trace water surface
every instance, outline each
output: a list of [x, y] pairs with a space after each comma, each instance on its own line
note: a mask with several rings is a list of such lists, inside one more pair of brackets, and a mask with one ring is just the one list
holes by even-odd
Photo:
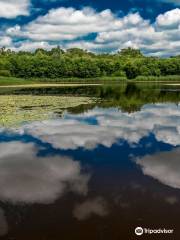
[[[180, 104], [180, 93], [177, 87], [171, 86], [146, 86], [130, 84], [118, 86], [63, 88], [27, 89], [20, 89], [1, 91], [2, 97], [8, 94], [12, 96], [30, 95], [47, 96], [55, 97], [64, 95], [69, 96], [93, 97], [96, 101], [81, 103], [77, 106], [66, 107], [62, 114], [58, 114], [57, 104], [53, 116], [43, 119], [40, 111], [39, 118], [22, 121], [10, 126], [1, 126], [0, 131], [0, 233], [1, 239], [51, 240], [62, 239], [94, 239], [137, 239], [134, 230], [137, 226], [149, 228], [161, 228], [174, 229], [174, 234], [166, 239], [178, 239], [179, 234], [180, 196]], [[41, 107], [52, 113], [53, 109]], [[23, 107], [23, 111], [29, 111], [29, 104], [27, 109]], [[62, 106], [58, 107], [62, 113]], [[157, 239], [161, 239], [158, 235]]]

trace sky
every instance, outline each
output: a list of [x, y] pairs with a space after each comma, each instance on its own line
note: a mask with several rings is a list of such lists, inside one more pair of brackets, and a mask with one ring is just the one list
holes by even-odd
[[117, 52], [124, 48], [130, 47], [140, 49], [146, 56], [157, 56], [164, 57], [180, 54], [180, 0], [86, 0], [0, 0], [0, 47], [4, 47], [9, 48], [15, 51], [33, 51], [38, 48], [50, 49], [58, 45], [64, 49], [77, 47], [98, 53], [106, 52], [111, 53]]

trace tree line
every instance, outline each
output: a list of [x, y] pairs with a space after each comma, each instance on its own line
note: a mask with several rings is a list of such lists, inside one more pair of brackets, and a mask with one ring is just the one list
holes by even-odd
[[97, 54], [76, 48], [72, 48], [65, 51], [58, 47], [49, 50], [39, 49], [33, 52], [28, 52], [22, 51], [16, 52], [3, 48], [0, 49], [0, 76], [27, 78], [74, 78], [72, 77], [81, 78], [112, 77], [117, 77], [133, 79], [139, 76], [161, 76], [180, 75], [180, 56], [176, 56], [167, 58], [147, 57], [142, 54], [140, 50], [129, 48], [123, 49], [115, 54]]

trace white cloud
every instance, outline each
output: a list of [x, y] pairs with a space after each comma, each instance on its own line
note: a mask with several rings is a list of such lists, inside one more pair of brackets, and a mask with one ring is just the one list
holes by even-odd
[[82, 147], [87, 149], [91, 149], [96, 148], [97, 144], [101, 144], [107, 147], [111, 147], [112, 143], [116, 142], [116, 137], [114, 132], [110, 133], [107, 128], [85, 124], [75, 120], [63, 120], [59, 119], [61, 120], [48, 121], [33, 123], [30, 125], [25, 126], [24, 131], [29, 133], [36, 137], [41, 139], [42, 141], [51, 143], [55, 148], [60, 148], [65, 150], [70, 149], [77, 149], [78, 147]]
[[170, 11], [169, 11], [163, 14], [161, 14], [157, 17], [156, 22], [156, 23], [159, 28], [163, 28], [168, 29], [166, 28], [178, 29], [180, 25], [180, 9], [178, 8], [175, 9]]
[[99, 32], [94, 42], [90, 42], [88, 43], [84, 41], [78, 42], [72, 44], [68, 44], [68, 47], [74, 46], [76, 45], [80, 47], [87, 48], [91, 50], [108, 49], [114, 50], [129, 47], [138, 48], [142, 50], [146, 55], [157, 56], [164, 56], [175, 55], [180, 54], [180, 9], [175, 9], [158, 16], [155, 23], [151, 24], [139, 16], [139, 20], [137, 24], [133, 25], [126, 23], [136, 16], [137, 19], [139, 14], [132, 14], [125, 17], [122, 21], [123, 22], [122, 27], [117, 30], [112, 30], [104, 32]]
[[[128, 114], [113, 108], [107, 110], [96, 108], [83, 114], [76, 115], [66, 114], [64, 119], [51, 120], [27, 124], [16, 129], [8, 130], [21, 134], [28, 134], [46, 143], [50, 143], [55, 148], [67, 150], [70, 149], [76, 150], [80, 147], [86, 149], [95, 149], [99, 143], [108, 148], [121, 139], [126, 141], [133, 146], [139, 143], [142, 138], [147, 136], [152, 132], [158, 141], [169, 144], [173, 146], [180, 146], [180, 105], [172, 104], [159, 104], [151, 105], [152, 104], [142, 107], [141, 111]], [[17, 142], [0, 143], [0, 199], [7, 201], [32, 203], [36, 202], [41, 203], [47, 203], [52, 202], [63, 195], [67, 185], [69, 190], [84, 194], [87, 192], [87, 188], [88, 176], [83, 174], [82, 175], [80, 163], [74, 161], [68, 157], [57, 157], [59, 156], [41, 158], [37, 154], [38, 150], [34, 145]], [[180, 150], [164, 153], [159, 153], [153, 156], [147, 156], [136, 161], [142, 168], [144, 173], [155, 178], [169, 186], [180, 188], [180, 179], [178, 162]], [[97, 120], [97, 125], [90, 125], [87, 119], [93, 119]]]
[[80, 163], [71, 159], [71, 158], [59, 156], [49, 157], [38, 157], [37, 155], [38, 149], [32, 144], [27, 144], [19, 142], [11, 142], [7, 143], [1, 143], [0, 146], [0, 201], [8, 201], [14, 203], [50, 203], [54, 201], [63, 195], [65, 191], [72, 191], [83, 195], [87, 193], [87, 185], [89, 178], [89, 176], [81, 173], [81, 168]]
[[[17, 51], [33, 51], [37, 49], [37, 48], [41, 48], [44, 49], [49, 50], [57, 46], [57, 45], [50, 44], [47, 42], [42, 41], [40, 42], [22, 41], [24, 42], [18, 43], [18, 46], [14, 47], [11, 47], [12, 50]], [[4, 45], [2, 46], [6, 46], [8, 45]], [[0, 44], [1, 46], [1, 41]]]
[[84, 36], [90, 33], [95, 32], [107, 31], [111, 29], [116, 29], [121, 26], [121, 22], [109, 9], [105, 10], [99, 13], [94, 11], [92, 8], [85, 8], [81, 10], [77, 10], [73, 8], [66, 8], [60, 7], [62, 8], [53, 9], [49, 11], [49, 13], [43, 16], [39, 16], [37, 19], [26, 25], [22, 27], [16, 26], [7, 30], [8, 34], [27, 37], [36, 41], [41, 40], [45, 41], [46, 40], [56, 41], [63, 40], [72, 40], [78, 37]]
[[[74, 115], [67, 115], [68, 119], [51, 120], [40, 122], [36, 122], [25, 125], [19, 129], [15, 130], [21, 134], [27, 133], [34, 136], [44, 142], [48, 142], [54, 146], [52, 147], [66, 150], [71, 149], [76, 149], [80, 147], [87, 149], [93, 149], [97, 147], [97, 145], [102, 145], [106, 147], [110, 147], [120, 139], [126, 140], [130, 144], [138, 144], [141, 139], [151, 133], [153, 133], [158, 141], [160, 141], [176, 146], [180, 146], [180, 105], [170, 104], [168, 105], [160, 104], [154, 105], [147, 105], [142, 108], [141, 111], [129, 114], [124, 112], [118, 111], [114, 109], [110, 110], [97, 109], [91, 110], [83, 114], [78, 115], [78, 119], [73, 119]], [[89, 125], [86, 119], [90, 117], [93, 118], [97, 121], [98, 125]]]
[[30, 0], [0, 0], [0, 17], [5, 18], [14, 18], [21, 15], [25, 15], [27, 16], [29, 14]]
[[[38, 42], [44, 42], [44, 48], [48, 46], [48, 41], [54, 42], [54, 44], [61, 44], [64, 48], [73, 47], [79, 47], [94, 51], [112, 51], [119, 50], [126, 47], [131, 47], [140, 48], [146, 55], [163, 56], [172, 55], [180, 53], [180, 9], [178, 8], [159, 15], [154, 23], [150, 23], [150, 21], [142, 18], [139, 13], [131, 13], [123, 17], [119, 17], [110, 10], [108, 9], [97, 13], [94, 9], [87, 7], [81, 10], [77, 10], [73, 8], [62, 8], [52, 9], [45, 15], [39, 17], [28, 24], [21, 26], [17, 25], [6, 30], [6, 35], [13, 37], [21, 37], [28, 39], [27, 43], [34, 42], [36, 43], [31, 43], [38, 46]], [[96, 33], [97, 37], [93, 40], [78, 40], [80, 36], [82, 38], [92, 33]], [[26, 49], [26, 44], [22, 43], [22, 48]], [[66, 39], [66, 44], [62, 43]]]
[[140, 159], [136, 159], [136, 163], [141, 166], [142, 170], [144, 174], [152, 177], [164, 184], [174, 188], [180, 188], [180, 163], [179, 159], [180, 153], [180, 149], [178, 148], [170, 152], [164, 152], [158, 153], [154, 155], [149, 155], [144, 157]]
[[12, 46], [12, 39], [10, 37], [6, 36], [0, 36], [0, 47], [4, 47], [2, 46], [8, 47]]

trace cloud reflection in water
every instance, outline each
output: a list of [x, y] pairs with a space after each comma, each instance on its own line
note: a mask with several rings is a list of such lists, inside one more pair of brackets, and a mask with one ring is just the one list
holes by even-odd
[[169, 152], [163, 152], [157, 153], [153, 155], [148, 155], [142, 158], [136, 159], [136, 163], [140, 165], [144, 174], [152, 177], [156, 179], [162, 183], [171, 187], [180, 189], [180, 148], [177, 148]]
[[[106, 147], [110, 147], [120, 139], [126, 140], [129, 144], [138, 144], [141, 139], [147, 136], [151, 133], [153, 133], [158, 141], [170, 144], [174, 146], [180, 145], [180, 105], [170, 104], [157, 104], [153, 105], [145, 105], [140, 112], [126, 113], [116, 109], [102, 109], [96, 108], [78, 116], [73, 119], [73, 115], [67, 114], [64, 119], [52, 120], [40, 122], [35, 122], [24, 126], [18, 131], [21, 133], [27, 133], [41, 140], [41, 141], [50, 143], [53, 147], [66, 150], [70, 149], [74, 150], [80, 147], [87, 149], [94, 149], [100, 144]], [[85, 120], [89, 118], [94, 119], [97, 124], [93, 125], [90, 124]]]
[[81, 194], [87, 194], [87, 185], [89, 178], [89, 176], [81, 173], [81, 167], [80, 163], [70, 158], [66, 157], [59, 156], [51, 157], [37, 157], [38, 148], [33, 144], [29, 143], [28, 144], [16, 141], [12, 142], [2, 143], [0, 145], [0, 200], [7, 201], [15, 203], [21, 202], [26, 203], [50, 203], [54, 202], [57, 198], [61, 197], [67, 189], [74, 192]]
[[3, 236], [7, 234], [8, 232], [8, 225], [5, 214], [3, 209], [0, 208], [0, 236]]
[[102, 197], [98, 197], [94, 199], [89, 199], [84, 202], [79, 204], [75, 206], [73, 213], [74, 217], [78, 219], [79, 220], [85, 220], [89, 218], [93, 215], [99, 216], [102, 217], [106, 216], [108, 213], [107, 204], [105, 200]]

